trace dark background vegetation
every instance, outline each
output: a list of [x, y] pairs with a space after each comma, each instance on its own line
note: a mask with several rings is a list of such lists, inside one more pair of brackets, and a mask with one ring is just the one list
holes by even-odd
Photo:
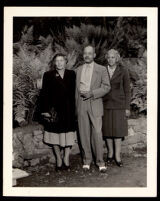
[[82, 51], [84, 45], [91, 44], [95, 46], [97, 55], [95, 61], [103, 65], [108, 65], [105, 56], [108, 49], [115, 48], [120, 52], [122, 58], [121, 63], [129, 70], [131, 81], [131, 86], [132, 96], [131, 105], [132, 117], [136, 118], [141, 115], [146, 115], [147, 111], [147, 102], [146, 98], [147, 92], [147, 65], [146, 61], [147, 57], [147, 18], [143, 17], [15, 17], [13, 23], [13, 74], [13, 103], [14, 119], [21, 125], [22, 122], [26, 124], [31, 122], [36, 119], [34, 114], [37, 109], [37, 103], [41, 86], [42, 77], [45, 71], [50, 69], [50, 61], [57, 52], [62, 52], [66, 54], [68, 58], [67, 69], [74, 69], [83, 62]]
[[[138, 55], [137, 49], [139, 49], [138, 45], [143, 45], [144, 48], [147, 48], [146, 34], [147, 24], [147, 18], [145, 17], [125, 17], [121, 18], [117, 17], [65, 17], [25, 17], [27, 18], [21, 17], [18, 17], [14, 18], [14, 24], [13, 29], [14, 33], [13, 40], [15, 42], [19, 41], [21, 39], [22, 31], [23, 30], [25, 26], [30, 27], [30, 26], [34, 26], [34, 30], [33, 35], [35, 42], [34, 40], [35, 44], [39, 39], [40, 36], [47, 37], [49, 34], [58, 37], [60, 32], [64, 38], [66, 38], [65, 33], [65, 27], [70, 28], [74, 26], [80, 27], [80, 26], [83, 22], [85, 25], [89, 25], [100, 26], [104, 28], [109, 32], [111, 33], [115, 28], [119, 21], [119, 28], [118, 32], [122, 30], [119, 29], [123, 29], [123, 40], [119, 41], [118, 44], [118, 48], [122, 50], [121, 51], [124, 57], [134, 57]], [[113, 38], [114, 37], [107, 38], [109, 45], [111, 45]], [[135, 43], [131, 43], [133, 42], [130, 40], [134, 40]], [[128, 48], [126, 48], [127, 43], [128, 44]], [[62, 38], [60, 41], [63, 43]], [[55, 42], [59, 42], [57, 41], [52, 41]]]

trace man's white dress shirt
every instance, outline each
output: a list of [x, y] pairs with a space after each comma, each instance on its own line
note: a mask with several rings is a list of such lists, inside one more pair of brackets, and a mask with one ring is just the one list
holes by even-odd
[[83, 66], [81, 74], [80, 85], [80, 91], [83, 92], [89, 92], [90, 90], [92, 75], [93, 74], [94, 62], [93, 62], [89, 64], [85, 63]]

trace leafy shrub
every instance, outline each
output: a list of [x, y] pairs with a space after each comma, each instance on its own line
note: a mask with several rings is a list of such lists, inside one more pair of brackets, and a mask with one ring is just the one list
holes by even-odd
[[[31, 121], [34, 112], [37, 99], [42, 83], [42, 79], [43, 73], [49, 69], [49, 64], [54, 55], [59, 52], [65, 53], [68, 58], [67, 69], [73, 69], [83, 63], [82, 51], [84, 46], [88, 44], [94, 45], [96, 50], [97, 55], [95, 61], [100, 64], [106, 65], [105, 55], [108, 49], [113, 48], [118, 49], [122, 53], [122, 42], [125, 38], [125, 29], [128, 25], [125, 24], [123, 18], [119, 18], [114, 29], [112, 30], [108, 30], [104, 27], [91, 25], [82, 24], [79, 26], [65, 27], [65, 36], [60, 36], [54, 35], [54, 32], [46, 37], [40, 36], [38, 40], [35, 40], [33, 36], [33, 25], [29, 28], [25, 25], [21, 38], [19, 42], [13, 44], [14, 53], [13, 58], [13, 105], [14, 117], [18, 122]], [[128, 68], [130, 73], [132, 94], [131, 106], [132, 110], [137, 115], [140, 113], [146, 113], [147, 108], [146, 103], [146, 95], [147, 91], [146, 80], [146, 58], [131, 58], [129, 59], [122, 59], [122, 64]], [[132, 35], [132, 47], [139, 42], [136, 35], [134, 38]], [[125, 43], [127, 47], [130, 43]], [[129, 34], [133, 35], [134, 31]], [[143, 34], [143, 38], [145, 34], [145, 30]]]
[[28, 29], [24, 28], [25, 32], [22, 34], [22, 38], [19, 42], [14, 44], [13, 49], [14, 47], [13, 64], [13, 105], [14, 117], [18, 122], [31, 121], [35, 107], [36, 100], [39, 94], [39, 87], [36, 85], [41, 85], [42, 77], [44, 72], [49, 69], [48, 65], [50, 61], [53, 56], [52, 45], [52, 41], [50, 36], [46, 38], [40, 38], [40, 44], [36, 45], [33, 45], [33, 27]]
[[140, 58], [134, 58], [126, 59], [126, 58], [122, 60], [123, 65], [127, 67], [129, 70], [131, 81], [131, 109], [133, 116], [137, 116], [139, 114], [147, 114], [147, 71], [146, 58], [144, 57]]

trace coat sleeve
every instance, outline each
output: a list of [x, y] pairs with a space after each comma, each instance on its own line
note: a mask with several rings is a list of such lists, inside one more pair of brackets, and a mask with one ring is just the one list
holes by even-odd
[[71, 110], [75, 113], [73, 115], [77, 116], [76, 115], [76, 102], [75, 98], [76, 94], [76, 75], [75, 71], [72, 71], [72, 85], [71, 90], [72, 96], [71, 94], [72, 98], [72, 102], [73, 106], [72, 104], [73, 110]]
[[110, 85], [109, 76], [106, 68], [104, 66], [102, 69], [102, 79], [101, 86], [98, 88], [92, 91], [93, 93], [93, 98], [95, 99], [103, 97], [103, 96], [109, 92], [111, 88]]
[[74, 100], [75, 103], [75, 99], [76, 85], [76, 76], [75, 71], [72, 71], [72, 90], [71, 88], [72, 97]]
[[77, 109], [78, 95], [78, 90], [77, 86], [78, 88], [77, 83], [78, 69], [79, 69], [78, 67], [75, 71], [75, 76], [76, 74], [75, 81], [75, 101], [76, 109]]
[[45, 72], [43, 76], [42, 84], [41, 95], [41, 113], [44, 113], [49, 112], [50, 108], [49, 93], [48, 77], [47, 73]]
[[123, 80], [123, 85], [125, 96], [125, 103], [126, 109], [130, 109], [131, 94], [130, 85], [130, 79], [129, 74], [127, 69], [125, 69]]

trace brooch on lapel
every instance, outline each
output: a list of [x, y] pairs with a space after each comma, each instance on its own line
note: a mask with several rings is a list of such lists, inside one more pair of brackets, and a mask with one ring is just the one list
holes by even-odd
[[58, 75], [60, 74], [56, 73], [56, 77], [60, 76]]

